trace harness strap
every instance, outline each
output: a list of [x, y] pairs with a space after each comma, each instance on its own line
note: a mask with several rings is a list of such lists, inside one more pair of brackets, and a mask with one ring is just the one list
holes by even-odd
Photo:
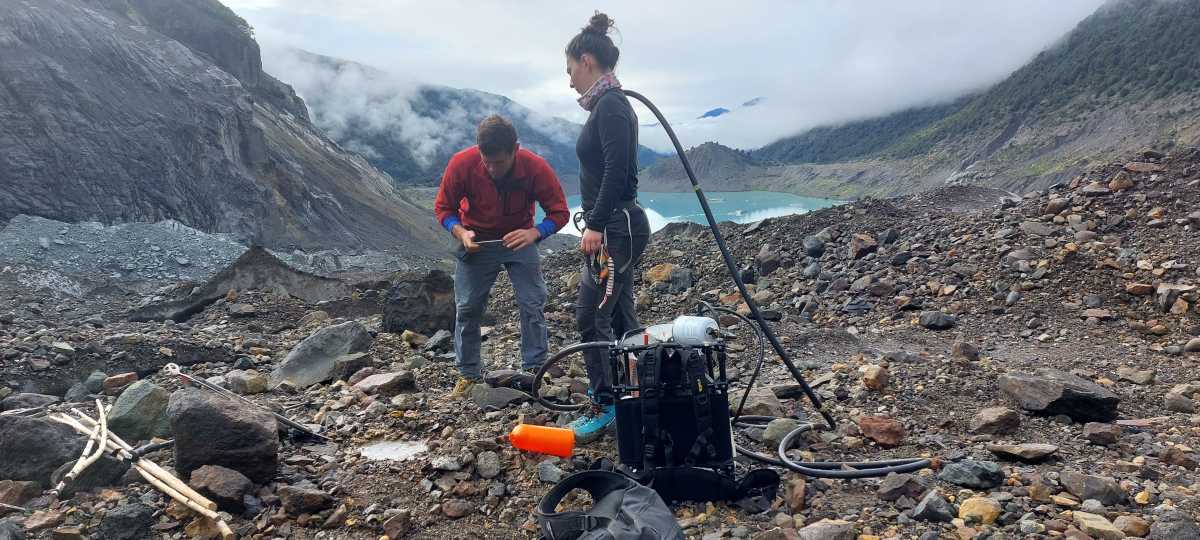
[[712, 442], [713, 435], [710, 385], [711, 381], [707, 375], [704, 359], [692, 347], [685, 347], [683, 351], [684, 370], [688, 388], [693, 406], [697, 436], [685, 460], [686, 465], [692, 466], [704, 456], [716, 456], [716, 449]]
[[659, 400], [662, 392], [659, 387], [663, 357], [663, 347], [658, 347], [645, 353], [639, 371], [642, 412], [643, 446], [642, 467], [651, 466], [655, 461], [657, 448], [659, 440]]

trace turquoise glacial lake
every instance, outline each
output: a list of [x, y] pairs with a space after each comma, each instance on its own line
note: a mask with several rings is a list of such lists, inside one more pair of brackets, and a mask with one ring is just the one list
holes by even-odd
[[[842, 201], [805, 197], [792, 194], [765, 191], [721, 192], [706, 192], [706, 196], [717, 221], [731, 221], [739, 223], [750, 223], [768, 218], [806, 213], [815, 210], [841, 204]], [[684, 222], [707, 223], [694, 192], [639, 192], [638, 200], [646, 210], [652, 231], [657, 231], [672, 222]], [[567, 199], [573, 215], [580, 210], [580, 196], [574, 195]], [[560, 232], [575, 235], [579, 233], [569, 224]], [[542, 214], [539, 207], [537, 220], [540, 221]]]

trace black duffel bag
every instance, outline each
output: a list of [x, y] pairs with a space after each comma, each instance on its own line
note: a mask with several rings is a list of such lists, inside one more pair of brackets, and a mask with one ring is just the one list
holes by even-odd
[[[534, 513], [542, 540], [635, 540], [684, 539], [683, 533], [670, 509], [655, 491], [619, 473], [601, 470], [588, 470], [571, 475], [557, 484], [542, 498]], [[594, 504], [588, 511], [556, 512], [557, 506], [567, 494], [576, 489], [582, 489], [590, 494]]]

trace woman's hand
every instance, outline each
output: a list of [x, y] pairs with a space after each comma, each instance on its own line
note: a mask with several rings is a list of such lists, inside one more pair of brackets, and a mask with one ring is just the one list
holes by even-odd
[[598, 252], [603, 240], [603, 236], [600, 232], [589, 229], [585, 229], [581, 240], [580, 249], [585, 253], [590, 255]]

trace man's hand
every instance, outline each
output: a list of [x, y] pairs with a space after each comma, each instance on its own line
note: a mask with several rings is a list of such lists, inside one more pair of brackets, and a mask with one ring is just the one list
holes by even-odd
[[535, 228], [513, 230], [502, 238], [503, 244], [508, 248], [515, 251], [521, 249], [533, 244], [540, 238], [540, 232]]
[[475, 232], [465, 228], [461, 225], [455, 225], [452, 231], [453, 236], [460, 240], [465, 250], [469, 253], [474, 253], [480, 250], [481, 246], [474, 242]]
[[598, 252], [603, 240], [603, 236], [600, 232], [589, 229], [585, 229], [581, 240], [580, 249], [585, 253], [590, 255]]

